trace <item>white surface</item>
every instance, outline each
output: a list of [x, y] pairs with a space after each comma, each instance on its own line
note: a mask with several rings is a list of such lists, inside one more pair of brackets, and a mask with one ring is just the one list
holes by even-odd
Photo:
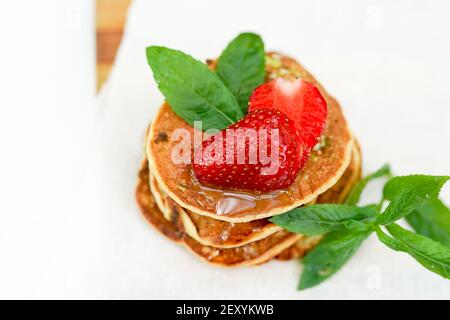
[[[449, 174], [450, 144], [450, 94], [447, 76], [450, 72], [449, 3], [444, 1], [339, 1], [251, 1], [136, 1], [131, 9], [128, 27], [110, 81], [98, 100], [97, 107], [93, 106], [93, 41], [92, 6], [89, 1], [48, 1], [48, 4], [20, 0], [0, 9], [2, 40], [7, 44], [0, 60], [1, 108], [1, 140], [4, 151], [0, 160], [2, 200], [0, 204], [0, 298], [248, 298], [291, 299], [332, 298], [450, 298], [450, 283], [425, 270], [409, 257], [389, 250], [372, 237], [339, 273], [319, 287], [303, 292], [295, 290], [301, 268], [296, 262], [271, 262], [260, 267], [240, 269], [218, 269], [200, 262], [184, 249], [170, 242], [152, 229], [141, 218], [134, 202], [135, 177], [142, 151], [141, 141], [146, 126], [162, 101], [145, 60], [145, 46], [156, 44], [178, 48], [199, 58], [216, 57], [232, 37], [245, 29], [260, 33], [269, 49], [281, 50], [299, 59], [341, 103], [348, 119], [363, 147], [365, 173], [389, 161], [397, 174], [416, 173]], [[380, 186], [372, 186], [364, 200], [375, 199]], [[450, 204], [449, 187], [443, 191], [443, 198]]]

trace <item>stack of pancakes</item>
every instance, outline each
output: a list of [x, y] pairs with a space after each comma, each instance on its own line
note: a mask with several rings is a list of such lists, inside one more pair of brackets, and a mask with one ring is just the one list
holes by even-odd
[[[194, 129], [172, 111], [169, 105], [165, 104], [161, 107], [148, 132], [146, 139], [146, 157], [140, 169], [136, 194], [138, 204], [144, 216], [153, 226], [167, 237], [184, 245], [196, 255], [210, 263], [223, 266], [237, 266], [261, 264], [273, 258], [285, 260], [303, 256], [309, 250], [320, 241], [320, 237], [308, 237], [287, 232], [269, 221], [270, 217], [287, 212], [297, 207], [317, 203], [340, 203], [344, 201], [354, 184], [361, 178], [361, 155], [359, 147], [350, 131], [339, 105], [307, 71], [294, 60], [277, 53], [268, 53], [266, 68], [268, 81], [276, 77], [293, 78], [300, 78], [316, 85], [327, 102], [328, 108], [328, 115], [325, 129], [318, 145], [314, 148], [306, 165], [301, 169], [295, 183], [286, 189], [268, 193], [259, 193], [246, 191], [226, 190], [216, 187], [201, 185], [195, 178], [190, 164], [174, 164], [171, 157], [172, 148], [180, 142], [171, 139], [173, 132], [178, 129], [185, 129], [193, 136]], [[214, 69], [214, 62], [210, 62], [210, 66]]]

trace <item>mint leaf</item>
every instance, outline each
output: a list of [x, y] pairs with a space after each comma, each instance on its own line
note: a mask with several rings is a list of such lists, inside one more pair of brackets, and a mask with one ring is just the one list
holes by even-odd
[[390, 203], [383, 213], [377, 220], [378, 223], [383, 225], [391, 223], [409, 214], [426, 201], [437, 197], [442, 187], [450, 177], [446, 176], [409, 175], [411, 176], [401, 176], [390, 179], [386, 184], [383, 191], [384, 199], [390, 200]]
[[202, 120], [202, 129], [205, 130], [213, 128], [218, 129], [223, 129], [234, 123], [244, 116], [236, 100], [233, 95], [216, 74], [209, 69], [205, 64], [180, 51], [158, 46], [151, 46], [146, 49], [148, 63], [153, 71], [153, 75], [161, 91], [174, 112], [184, 119], [187, 122], [192, 125], [194, 121]]
[[433, 198], [437, 197], [442, 187], [450, 178], [450, 176], [442, 176], [420, 175], [408, 175], [406, 176], [400, 176], [394, 177], [389, 180], [384, 187], [383, 191], [383, 195], [386, 200], [394, 200], [395, 196], [402, 192], [406, 190], [416, 190], [422, 197]]
[[416, 190], [406, 190], [396, 196], [389, 204], [382, 214], [378, 217], [377, 222], [378, 224], [383, 225], [389, 224], [394, 222], [399, 219], [409, 214], [418, 206], [425, 200], [419, 196]]
[[291, 232], [303, 234], [309, 236], [318, 235], [333, 231], [339, 230], [344, 228], [362, 230], [365, 224], [360, 221], [376, 216], [377, 212], [373, 207], [360, 207], [336, 204], [318, 204], [294, 209], [286, 213], [272, 217], [270, 221]]
[[424, 236], [413, 233], [395, 224], [392, 224], [385, 227], [394, 238], [395, 245], [388, 245], [394, 250], [408, 253], [416, 260], [426, 268], [433, 272], [438, 274], [445, 278], [450, 279], [450, 248], [428, 238]]
[[343, 231], [338, 231], [327, 234], [317, 247], [308, 253], [303, 260], [304, 266], [299, 285], [299, 290], [310, 288], [317, 285], [333, 275], [350, 259], [360, 246], [365, 239], [369, 236], [371, 232], [353, 232], [345, 230]]
[[378, 237], [379, 240], [388, 247], [396, 251], [405, 251], [406, 249], [404, 245], [399, 240], [392, 238], [384, 233], [378, 225], [376, 228], [376, 233]]
[[264, 83], [265, 75], [265, 58], [264, 43], [260, 36], [252, 33], [242, 33], [235, 38], [227, 47], [219, 57], [216, 72], [225, 84], [235, 96], [240, 106], [243, 113], [247, 113], [249, 98], [253, 90], [260, 85]]
[[374, 224], [369, 221], [371, 220], [361, 221], [351, 219], [343, 222], [343, 227], [348, 230], [357, 231], [366, 231], [373, 230]]
[[433, 199], [426, 202], [421, 206], [415, 209], [410, 215], [406, 216], [407, 221], [416, 232], [450, 247], [450, 210], [440, 199]]
[[345, 204], [351, 205], [355, 205], [358, 204], [361, 195], [363, 191], [369, 182], [375, 179], [391, 175], [390, 167], [387, 163], [385, 165], [375, 172], [367, 176], [359, 181], [352, 189], [345, 202]]

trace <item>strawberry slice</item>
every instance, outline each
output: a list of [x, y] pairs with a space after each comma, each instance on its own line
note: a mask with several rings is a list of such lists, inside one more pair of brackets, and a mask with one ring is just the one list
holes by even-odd
[[302, 148], [294, 122], [278, 110], [263, 109], [250, 112], [246, 117], [215, 135], [210, 139], [203, 142], [200, 157], [194, 156], [193, 170], [196, 177], [201, 183], [217, 185], [229, 188], [244, 189], [255, 191], [268, 191], [287, 187], [294, 182], [298, 174], [303, 159]]
[[327, 105], [325, 100], [322, 96], [317, 87], [310, 83], [302, 80], [289, 80], [281, 78], [277, 78], [256, 88], [251, 95], [249, 103], [249, 111], [260, 109], [272, 109], [279, 110], [289, 117], [290, 119], [294, 121], [299, 132], [300, 139], [305, 153], [308, 154], [317, 143], [324, 129], [327, 116]]

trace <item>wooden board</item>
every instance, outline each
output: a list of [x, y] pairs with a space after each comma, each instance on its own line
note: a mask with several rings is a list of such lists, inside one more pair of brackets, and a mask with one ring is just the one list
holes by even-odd
[[115, 56], [121, 40], [126, 19], [127, 10], [132, 0], [96, 0], [96, 27], [97, 67], [97, 90], [98, 92], [107, 78], [114, 62]]

